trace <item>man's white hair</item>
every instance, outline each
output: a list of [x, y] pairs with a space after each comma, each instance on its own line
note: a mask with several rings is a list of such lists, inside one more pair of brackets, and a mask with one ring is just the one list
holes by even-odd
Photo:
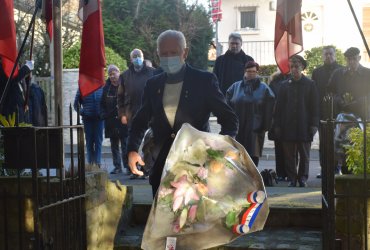
[[130, 54], [130, 58], [133, 58], [133, 53], [135, 52], [139, 52], [142, 58], [144, 57], [142, 50], [136, 48], [132, 50]]
[[182, 32], [174, 30], [166, 30], [159, 35], [157, 39], [157, 51], [159, 48], [159, 46], [164, 39], [169, 38], [175, 38], [178, 40], [179, 44], [181, 47], [181, 49], [185, 49], [186, 47], [186, 40], [184, 35]]

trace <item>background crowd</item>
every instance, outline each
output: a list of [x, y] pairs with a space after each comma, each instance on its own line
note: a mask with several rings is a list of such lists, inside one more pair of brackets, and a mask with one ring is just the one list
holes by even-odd
[[[106, 84], [83, 99], [77, 90], [74, 107], [83, 118], [86, 140], [87, 163], [100, 165], [103, 135], [110, 140], [114, 169], [111, 174], [123, 173], [135, 178], [149, 178], [155, 192], [160, 180], [163, 165], [170, 146], [179, 128], [186, 122], [203, 131], [209, 131], [208, 119], [212, 113], [221, 125], [221, 133], [231, 135], [244, 146], [257, 167], [261, 156], [266, 132], [275, 145], [276, 173], [280, 181], [289, 181], [288, 187], [307, 187], [311, 143], [320, 126], [319, 121], [334, 117], [344, 112], [366, 120], [369, 114], [368, 105], [370, 70], [360, 64], [360, 49], [352, 47], [345, 51], [346, 65], [337, 64], [335, 46], [324, 46], [322, 52], [322, 64], [313, 71], [312, 76], [305, 75], [306, 59], [296, 54], [289, 59], [290, 73], [285, 75], [278, 71], [271, 75], [268, 82], [263, 82], [259, 74], [259, 64], [242, 50], [242, 37], [237, 33], [230, 34], [228, 51], [216, 59], [212, 73], [195, 69], [185, 62], [189, 51], [184, 35], [177, 31], [169, 30], [162, 33], [157, 39], [157, 52], [161, 62], [157, 69], [153, 68], [149, 60], [145, 60], [142, 50], [135, 48], [130, 52], [130, 67], [122, 73], [116, 65], [108, 65]], [[37, 126], [46, 126], [46, 107], [44, 94], [37, 84], [25, 84], [25, 78], [33, 70], [33, 62], [29, 61], [19, 71], [17, 77], [13, 79], [1, 113], [7, 115], [17, 112], [19, 121], [31, 123]], [[145, 133], [146, 143], [144, 147], [150, 144], [151, 166], [146, 166], [138, 152]], [[338, 160], [338, 173], [346, 171], [345, 162]], [[4, 72], [0, 67], [1, 82], [8, 82]], [[319, 132], [321, 146], [323, 141]]]

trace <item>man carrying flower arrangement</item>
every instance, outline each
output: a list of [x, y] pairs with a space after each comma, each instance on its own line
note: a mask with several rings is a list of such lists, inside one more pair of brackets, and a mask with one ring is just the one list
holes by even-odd
[[155, 195], [159, 186], [163, 168], [168, 153], [176, 134], [184, 123], [189, 123], [195, 128], [202, 131], [209, 131], [209, 124], [208, 122], [211, 112], [217, 117], [217, 121], [221, 126], [221, 134], [229, 135], [234, 137], [238, 129], [238, 120], [235, 114], [227, 104], [223, 95], [218, 86], [217, 78], [214, 74], [196, 69], [185, 63], [186, 58], [189, 50], [186, 46], [186, 41], [183, 33], [173, 30], [167, 30], [160, 34], [157, 40], [157, 50], [160, 60], [160, 65], [163, 70], [161, 74], [155, 76], [148, 80], [144, 90], [141, 107], [134, 118], [129, 132], [128, 147], [128, 157], [131, 170], [133, 174], [144, 175], [137, 168], [136, 164], [143, 165], [145, 164], [138, 153], [138, 149], [140, 145], [142, 138], [150, 123], [153, 133], [155, 147], [153, 151], [156, 160], [153, 167], [150, 171], [149, 181], [152, 186], [153, 196]]

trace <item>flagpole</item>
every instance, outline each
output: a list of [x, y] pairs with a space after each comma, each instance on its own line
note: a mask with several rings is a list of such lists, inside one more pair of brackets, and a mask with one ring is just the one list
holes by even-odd
[[350, 0], [347, 0], [348, 3], [352, 14], [355, 20], [356, 24], [361, 36], [366, 49], [369, 57], [370, 57], [370, 50], [365, 37], [358, 20], [355, 12], [354, 11], [353, 7]]
[[10, 75], [6, 83], [3, 94], [2, 95], [0, 101], [0, 114], [3, 110], [3, 107], [5, 99], [7, 95], [9, 88], [10, 81], [11, 81], [13, 77], [20, 58], [23, 53], [24, 47], [30, 32], [31, 28], [32, 28], [35, 21], [36, 16], [38, 11], [41, 7], [42, 5], [42, 1], [40, 0], [36, 0], [35, 9], [30, 23], [27, 30], [21, 46], [18, 52], [18, 54], [16, 60], [14, 64]]
[[61, 0], [52, 0], [53, 5], [52, 8], [53, 12], [52, 16], [53, 22], [53, 42], [54, 48], [53, 46], [54, 64], [54, 96], [55, 118], [54, 125], [58, 126], [62, 125], [63, 121], [63, 114], [62, 81], [62, 46], [61, 48], [62, 40], [61, 34], [62, 26], [61, 22], [62, 20], [62, 9]]

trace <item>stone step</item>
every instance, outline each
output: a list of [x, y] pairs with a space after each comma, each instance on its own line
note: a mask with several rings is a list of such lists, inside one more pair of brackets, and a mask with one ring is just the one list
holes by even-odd
[[[317, 229], [322, 229], [322, 210], [319, 208], [299, 208], [277, 207], [270, 207], [270, 211], [265, 225], [267, 227], [307, 227]], [[132, 213], [131, 218], [131, 223], [138, 225], [145, 225], [151, 209], [151, 204], [134, 204]]]
[[[241, 236], [232, 242], [228, 244], [211, 248], [207, 250], [246, 250], [267, 249], [272, 250], [291, 249], [314, 250], [322, 250], [322, 234], [320, 230], [308, 228], [292, 228], [266, 228], [262, 231], [256, 232]], [[135, 225], [124, 236], [117, 238], [114, 250], [137, 250], [141, 249], [142, 233], [144, 229], [144, 225]]]
[[[321, 244], [322, 212], [321, 208], [316, 205], [308, 207], [308, 203], [317, 203], [317, 199], [309, 200], [306, 207], [304, 202], [299, 206], [283, 206], [278, 202], [271, 202], [269, 215], [263, 231], [253, 233], [240, 237], [231, 243], [224, 246], [212, 248], [212, 250], [251, 249], [318, 249], [322, 249]], [[147, 200], [135, 201], [133, 199], [131, 204], [130, 209], [125, 210], [126, 214], [120, 224], [118, 232], [115, 241], [115, 249], [140, 249], [145, 224], [151, 209], [151, 203]], [[289, 203], [289, 199], [284, 197], [285, 203]], [[128, 192], [132, 192], [131, 188]]]

